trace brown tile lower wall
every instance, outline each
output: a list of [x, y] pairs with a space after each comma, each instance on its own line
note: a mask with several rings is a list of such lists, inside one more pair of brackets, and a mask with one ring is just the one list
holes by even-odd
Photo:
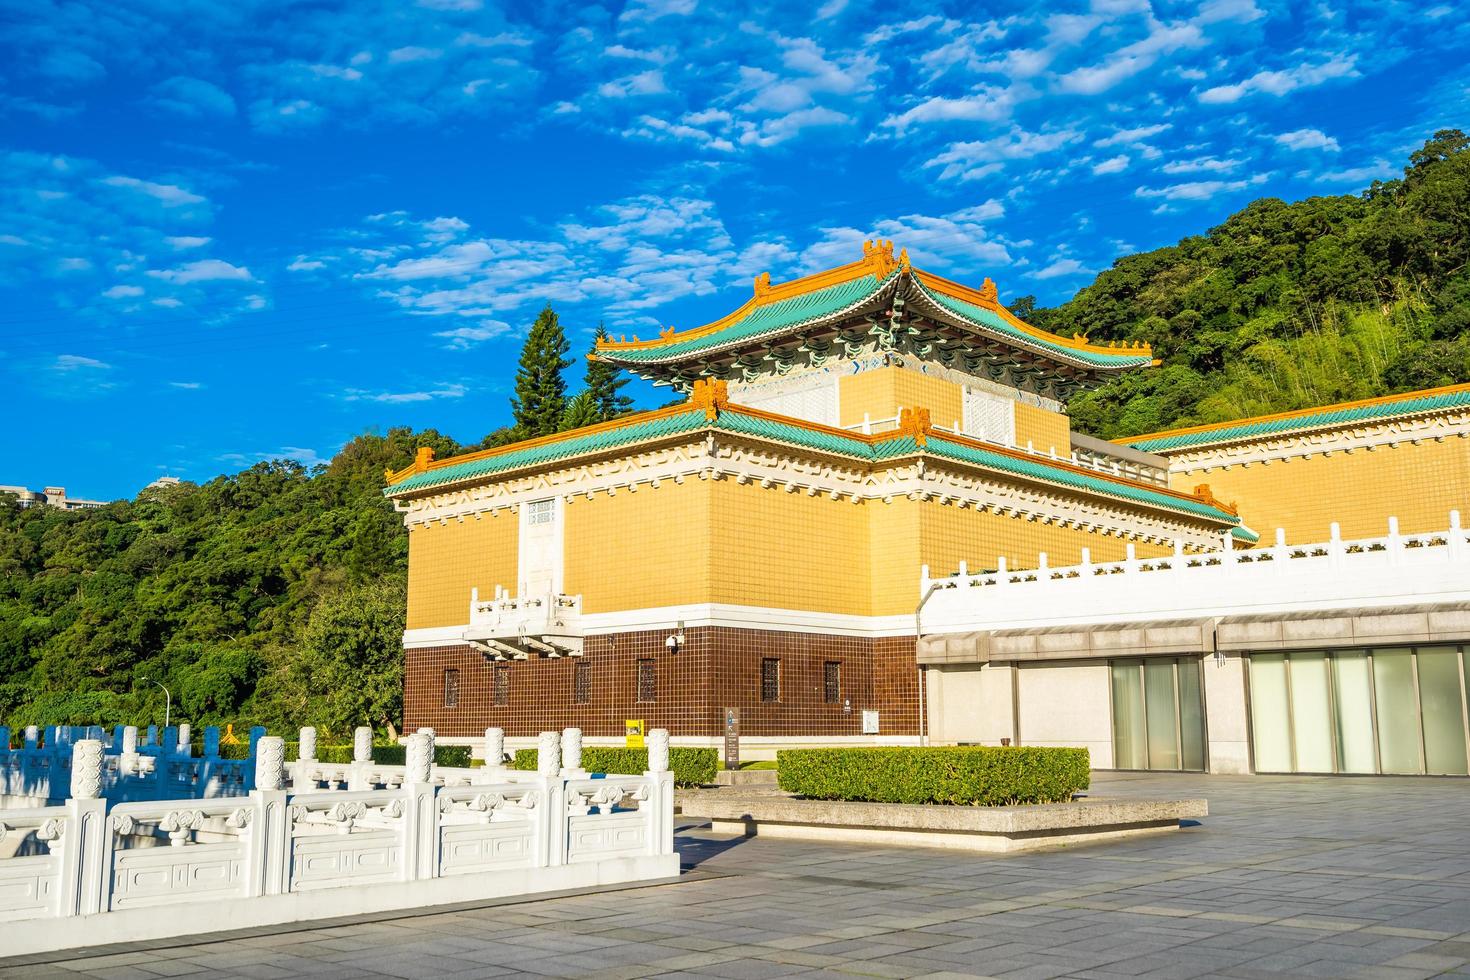
[[[575, 725], [592, 737], [621, 737], [626, 719], [636, 718], [680, 736], [719, 736], [723, 707], [739, 707], [743, 736], [831, 736], [860, 734], [862, 710], [879, 710], [879, 735], [912, 735], [918, 730], [918, 679], [911, 636], [873, 639], [809, 633], [704, 627], [685, 630], [686, 643], [678, 653], [667, 652], [665, 630], [586, 637], [583, 657], [502, 662], [509, 670], [508, 704], [494, 705], [492, 664], [471, 647], [460, 645], [406, 650], [404, 719], [407, 730], [428, 726], [447, 737], [475, 737], [494, 724], [516, 737]], [[761, 661], [770, 656], [781, 659], [780, 702], [761, 701]], [[637, 702], [637, 661], [652, 659], [657, 681], [654, 701]], [[824, 704], [824, 665], [831, 660], [840, 663], [841, 692], [838, 704]], [[574, 673], [578, 662], [588, 665], [590, 688], [588, 704], [574, 702]], [[458, 707], [444, 706], [444, 671], [458, 670]], [[850, 700], [851, 712], [844, 712], [842, 699]]]

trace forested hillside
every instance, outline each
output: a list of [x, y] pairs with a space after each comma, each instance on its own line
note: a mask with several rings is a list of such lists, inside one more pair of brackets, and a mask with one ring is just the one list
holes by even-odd
[[1410, 156], [1403, 178], [1374, 184], [1362, 194], [1312, 198], [1289, 204], [1277, 199], [1259, 199], [1209, 232], [1154, 251], [1123, 257], [1063, 306], [1041, 310], [1025, 297], [1011, 307], [1030, 322], [1063, 335], [1148, 341], [1163, 364], [1156, 370], [1139, 372], [1070, 403], [1076, 427], [1110, 438], [1448, 384], [1470, 380], [1470, 142], [1462, 131], [1441, 131]]
[[[616, 371], [603, 364], [588, 369], [583, 392], [568, 398], [564, 371], [572, 365], [563, 331], [549, 307], [532, 327], [518, 367], [513, 425], [467, 447], [433, 431], [361, 435], [314, 472], [290, 462], [265, 463], [212, 481], [153, 490], [95, 511], [21, 510], [11, 498], [0, 498], [0, 720], [13, 724], [151, 722], [162, 718], [162, 681], [175, 693], [175, 717], [198, 725], [219, 722], [287, 727], [311, 723], [338, 735], [363, 722], [387, 729], [399, 720], [407, 534], [381, 492], [383, 470], [405, 467], [420, 444], [445, 455], [607, 419], [630, 409]], [[1147, 340], [1163, 362], [1071, 403], [1076, 426], [1110, 437], [1470, 380], [1470, 140], [1447, 130], [1412, 155], [1403, 179], [1377, 183], [1360, 195], [1255, 202], [1215, 229], [1167, 248], [1123, 258], [1060, 308], [1040, 309], [1024, 297], [1012, 309], [1040, 327], [1102, 339]]]

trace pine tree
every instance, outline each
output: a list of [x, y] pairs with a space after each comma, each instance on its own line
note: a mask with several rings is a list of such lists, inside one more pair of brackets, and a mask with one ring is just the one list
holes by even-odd
[[602, 420], [599, 414], [597, 404], [590, 390], [584, 390], [568, 401], [561, 422], [561, 429], [564, 431], [594, 424]]
[[[619, 392], [629, 382], [617, 366], [600, 360], [589, 358], [585, 378], [587, 392], [591, 394], [600, 420], [608, 420], [631, 411], [634, 399]], [[605, 339], [607, 335], [603, 325], [599, 322], [592, 348], [594, 352], [598, 341]]]
[[570, 347], [556, 314], [549, 303], [538, 316], [529, 333], [520, 358], [512, 407], [516, 426], [528, 439], [560, 432], [562, 416], [566, 408], [566, 383], [562, 372], [574, 362], [565, 357]]

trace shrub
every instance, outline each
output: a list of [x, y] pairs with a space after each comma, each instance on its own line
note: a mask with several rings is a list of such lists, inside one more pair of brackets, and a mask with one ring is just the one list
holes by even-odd
[[[466, 768], [470, 766], [471, 749], [467, 746], [435, 745], [435, 763], [439, 767]], [[316, 759], [327, 764], [348, 764], [354, 762], [354, 748], [353, 744], [331, 745], [318, 744]], [[372, 761], [381, 765], [405, 765], [406, 747], [400, 744], [375, 744], [372, 749]], [[248, 740], [242, 740], [237, 746], [221, 746], [221, 758], [242, 760], [248, 757], [249, 748]], [[299, 756], [299, 744], [295, 741], [286, 741], [285, 746], [285, 758], [288, 763], [296, 761]], [[195, 755], [202, 755], [202, 742], [195, 745]]]
[[1061, 802], [1090, 785], [1089, 756], [1086, 748], [1020, 747], [869, 748], [787, 750], [778, 752], [778, 783], [782, 790], [815, 799], [918, 804], [943, 804], [993, 806]]
[[[714, 782], [717, 766], [717, 751], [713, 748], [691, 748], [675, 747], [670, 749], [670, 768], [677, 786], [696, 786]], [[647, 770], [648, 754], [646, 749], [610, 747], [584, 747], [581, 760], [583, 768], [590, 772], [621, 774], [638, 774]], [[513, 769], [533, 772], [537, 767], [537, 748], [520, 749], [514, 754]]]

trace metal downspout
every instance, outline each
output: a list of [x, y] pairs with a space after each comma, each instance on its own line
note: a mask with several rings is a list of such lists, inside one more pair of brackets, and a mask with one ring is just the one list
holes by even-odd
[[[927, 717], [925, 700], [926, 696], [926, 672], [924, 666], [916, 663], [918, 674], [920, 721], [920, 746], [927, 746]], [[937, 583], [931, 583], [924, 593], [915, 609], [916, 645], [916, 655], [918, 644], [922, 637], [922, 610], [934, 593], [940, 589], [941, 585]]]

